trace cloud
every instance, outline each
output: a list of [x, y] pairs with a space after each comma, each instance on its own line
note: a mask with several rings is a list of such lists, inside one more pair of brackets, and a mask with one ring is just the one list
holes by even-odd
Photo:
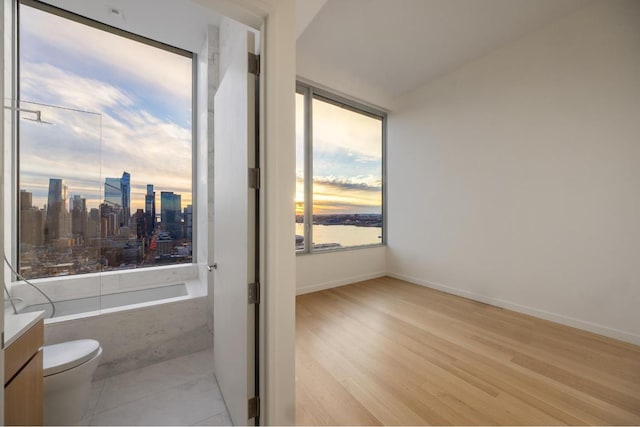
[[189, 100], [191, 96], [192, 62], [190, 58], [180, 57], [173, 53], [62, 18], [30, 7], [21, 7], [21, 38], [32, 38], [56, 51], [62, 51], [69, 55], [74, 55], [85, 63], [105, 66], [134, 81], [140, 86], [152, 86], [157, 90], [169, 94], [182, 100]]
[[143, 207], [146, 184], [155, 184], [158, 200], [160, 191], [173, 191], [182, 195], [183, 206], [192, 203], [192, 144], [191, 129], [158, 117], [145, 109], [139, 98], [116, 86], [97, 79], [78, 75], [51, 65], [30, 63], [23, 75], [22, 97], [93, 111], [101, 111], [100, 115], [24, 102], [21, 107], [42, 111], [42, 118], [52, 125], [21, 121], [21, 189], [42, 189], [34, 192], [34, 203], [41, 205], [46, 203], [46, 188], [49, 176], [66, 179], [70, 193], [87, 197], [90, 208], [102, 199], [104, 177], [120, 177], [123, 171], [130, 172], [132, 179], [132, 209]]
[[[131, 106], [135, 103], [131, 96], [114, 86], [94, 78], [82, 77], [49, 64], [30, 62], [22, 62], [20, 78], [20, 88], [23, 100], [37, 100], [41, 102], [85, 111], [91, 113], [97, 113], [118, 106]], [[55, 110], [50, 113], [55, 115]]]
[[347, 214], [360, 213], [380, 213], [382, 202], [382, 191], [381, 182], [372, 177], [362, 177], [350, 179], [344, 179], [332, 177], [315, 177], [313, 183], [313, 214], [334, 213], [343, 213]]
[[382, 191], [382, 182], [379, 178], [372, 176], [361, 176], [359, 177], [346, 178], [326, 177], [314, 177], [314, 185], [321, 185], [325, 187], [336, 189], [338, 191], [348, 191], [353, 190], [374, 192], [378, 192]]
[[313, 113], [313, 142], [314, 158], [320, 154], [325, 155], [332, 153], [342, 155], [351, 162], [366, 163], [373, 163], [380, 162], [382, 158], [382, 120], [358, 113], [326, 102], [315, 98], [312, 103]]

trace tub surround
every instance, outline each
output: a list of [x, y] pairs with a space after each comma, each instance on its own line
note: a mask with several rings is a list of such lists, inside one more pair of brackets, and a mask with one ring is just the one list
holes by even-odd
[[[66, 315], [45, 320], [45, 345], [80, 339], [94, 339], [100, 342], [103, 349], [102, 360], [93, 378], [98, 379], [123, 373], [176, 357], [212, 348], [213, 336], [208, 324], [211, 316], [207, 305], [207, 283], [194, 276], [194, 265], [171, 268], [145, 269], [120, 275], [110, 274], [100, 277], [70, 277], [68, 283], [58, 280], [62, 288], [55, 286], [48, 287], [45, 292], [51, 290], [54, 303], [69, 297], [91, 297], [95, 294], [117, 298], [120, 293], [125, 303], [132, 302], [126, 299], [126, 293], [144, 290], [155, 292], [160, 287], [183, 283], [188, 294], [159, 300], [147, 301], [113, 307], [99, 307], [91, 311]], [[45, 302], [26, 286], [14, 285], [11, 292], [32, 304]], [[73, 288], [82, 288], [83, 284], [88, 286], [79, 294], [71, 292]], [[50, 282], [46, 279], [37, 284], [44, 288]], [[33, 316], [32, 312], [23, 315]], [[110, 286], [106, 283], [113, 280]], [[138, 283], [133, 279], [141, 279]]]
[[178, 301], [146, 306], [128, 310], [105, 313], [99, 315], [58, 322], [48, 322], [45, 326], [45, 344], [53, 344], [71, 340], [87, 338], [94, 339], [100, 342], [103, 349], [102, 360], [94, 376], [96, 380], [140, 368], [180, 356], [211, 348], [213, 344], [213, 337], [207, 325], [207, 297], [203, 296]]
[[[194, 264], [180, 265], [162, 266], [150, 268], [143, 268], [68, 276], [34, 279], [30, 281], [36, 285], [54, 301], [59, 301], [100, 296], [110, 294], [160, 287], [184, 282], [189, 288], [194, 289], [202, 288], [201, 295], [206, 294], [206, 284], [203, 284], [198, 275], [198, 266]], [[47, 300], [33, 288], [21, 282], [15, 282], [10, 285], [11, 296], [22, 298], [30, 305], [48, 302]]]

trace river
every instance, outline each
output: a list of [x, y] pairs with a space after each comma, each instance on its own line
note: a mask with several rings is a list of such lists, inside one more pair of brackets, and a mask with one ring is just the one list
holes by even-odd
[[[344, 247], [377, 244], [382, 242], [382, 227], [360, 227], [349, 225], [313, 225], [313, 243], [318, 244], [339, 243]], [[296, 234], [301, 236], [304, 235], [304, 225], [301, 223], [296, 223]]]

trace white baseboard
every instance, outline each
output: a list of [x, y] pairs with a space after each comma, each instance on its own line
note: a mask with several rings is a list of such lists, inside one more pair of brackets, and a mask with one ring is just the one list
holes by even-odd
[[329, 289], [346, 285], [363, 281], [377, 278], [386, 276], [388, 274], [385, 272], [377, 272], [364, 275], [356, 276], [351, 277], [333, 281], [310, 285], [302, 287], [296, 289], [296, 295], [300, 295], [319, 291]]
[[488, 297], [464, 290], [436, 283], [402, 274], [387, 272], [387, 276], [402, 280], [462, 297], [529, 315], [561, 324], [573, 327], [630, 343], [636, 345], [640, 345], [640, 335], [616, 329], [550, 312], [531, 307], [525, 306], [498, 298]]

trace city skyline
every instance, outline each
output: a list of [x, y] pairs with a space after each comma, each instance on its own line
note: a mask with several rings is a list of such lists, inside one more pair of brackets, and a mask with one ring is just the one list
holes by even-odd
[[[36, 203], [36, 198], [30, 188], [20, 188], [18, 196], [25, 192], [29, 194], [30, 206], [48, 210], [50, 193], [49, 190], [51, 180], [60, 180], [64, 186], [64, 191], [67, 197], [63, 197], [66, 202], [65, 206], [70, 212], [72, 209], [72, 203], [75, 198], [80, 198], [85, 201], [87, 211], [93, 208], [99, 208], [103, 203], [114, 204], [104, 198], [100, 199], [96, 204], [89, 204], [89, 199], [82, 194], [73, 192], [68, 185], [64, 184], [67, 181], [62, 178], [51, 177], [47, 179], [45, 196], [40, 198], [42, 203]], [[146, 192], [142, 196], [142, 202], [137, 201], [134, 205], [134, 198], [130, 198], [131, 202], [130, 216], [140, 209], [146, 211], [147, 199], [150, 195]], [[170, 191], [160, 190], [160, 192], [154, 191], [155, 184], [145, 184], [144, 187], [147, 192], [150, 186], [153, 195], [153, 199], [156, 205], [160, 205], [161, 199], [161, 193], [166, 193]], [[180, 202], [181, 211], [192, 205]], [[105, 178], [105, 182], [103, 182], [103, 194], [106, 180], [112, 178]], [[171, 192], [178, 196], [183, 196], [179, 193]]]
[[[56, 16], [22, 4], [20, 10], [20, 90], [21, 108], [40, 111], [45, 124], [20, 120], [20, 188], [29, 188], [33, 193], [34, 202], [41, 206], [46, 203], [49, 177], [58, 176], [67, 182], [71, 194], [81, 195], [95, 208], [101, 202], [104, 178], [118, 176], [122, 168], [136, 178], [131, 183], [131, 212], [144, 207], [146, 184], [153, 182], [158, 188], [182, 194], [183, 207], [192, 203], [192, 59]], [[22, 118], [32, 118], [23, 113]]]
[[[88, 208], [85, 199], [78, 195], [71, 196], [63, 179], [49, 178], [48, 198], [46, 207], [41, 209], [33, 205], [32, 194], [26, 189], [20, 189], [19, 244], [19, 268], [23, 277], [34, 278], [87, 273], [117, 269], [192, 262], [193, 210], [191, 204], [181, 210], [181, 196], [172, 192], [161, 191], [160, 215], [157, 217], [156, 203], [147, 196], [144, 210], [139, 208], [131, 216], [126, 207], [129, 201], [128, 190], [130, 175], [124, 171], [121, 179], [106, 178], [104, 183], [105, 201], [97, 208]], [[154, 186], [150, 183], [147, 187], [148, 196], [155, 196]]]

